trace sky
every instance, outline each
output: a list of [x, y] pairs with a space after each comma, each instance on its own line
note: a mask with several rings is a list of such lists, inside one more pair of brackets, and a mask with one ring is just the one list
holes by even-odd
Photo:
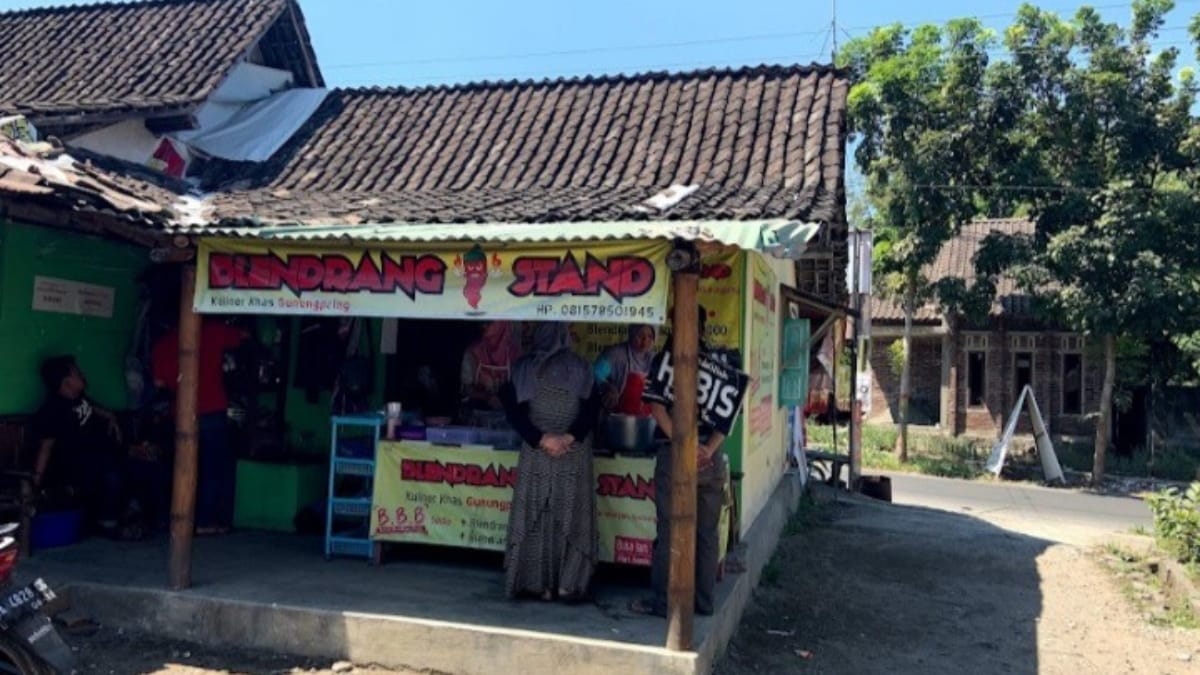
[[[1020, 4], [1019, 0], [638, 0], [516, 0], [467, 2], [455, 0], [300, 0], [322, 69], [329, 85], [349, 87], [381, 85], [413, 86], [500, 79], [536, 79], [657, 70], [683, 70], [768, 63], [829, 62], [834, 39], [840, 44], [881, 24], [939, 22], [969, 14], [1000, 30], [1008, 25]], [[1160, 43], [1185, 46], [1187, 20], [1200, 11], [1200, 0], [1179, 0]], [[1130, 1], [1093, 0], [1107, 18], [1124, 20], [1129, 14]], [[0, 0], [0, 10], [56, 4], [87, 4], [46, 0]], [[1069, 14], [1083, 3], [1066, 0], [1043, 0], [1039, 6]], [[831, 31], [836, 4], [838, 30]]]

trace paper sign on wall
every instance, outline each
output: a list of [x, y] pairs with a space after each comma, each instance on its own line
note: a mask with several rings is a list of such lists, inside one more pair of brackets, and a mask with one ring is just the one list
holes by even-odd
[[111, 287], [100, 286], [56, 278], [35, 276], [32, 308], [37, 311], [105, 318], [112, 318], [114, 310], [115, 290]]

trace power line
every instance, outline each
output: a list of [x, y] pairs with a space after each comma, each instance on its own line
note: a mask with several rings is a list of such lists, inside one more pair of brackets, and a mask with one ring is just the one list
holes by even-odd
[[486, 61], [513, 60], [559, 56], [583, 55], [610, 52], [649, 50], [694, 46], [813, 36], [827, 33], [827, 29], [812, 31], [775, 33], [692, 40], [666, 43], [649, 43], [623, 46], [595, 47], [550, 51], [455, 57], [440, 57], [368, 63], [350, 63], [322, 65], [322, 69], [343, 69], [405, 65], [423, 65], [441, 63], [464, 63]]
[[[464, 63], [511, 60], [618, 52], [655, 50], [672, 48], [818, 36], [824, 34], [828, 36], [827, 29], [807, 31], [798, 31], [706, 38], [673, 42], [587, 47], [574, 49], [449, 57], [433, 57], [390, 61], [323, 64], [322, 70], [334, 70], [448, 63]], [[955, 17], [907, 21], [906, 25], [929, 23], [942, 23], [957, 18], [971, 18], [985, 20], [1016, 17], [1018, 13], [1010, 12], [968, 17]], [[843, 34], [852, 39], [854, 31], [870, 31], [881, 25], [840, 27]], [[1093, 6], [1094, 9], [1101, 10], [1131, 7], [1129, 3]], [[839, 29], [836, 19], [836, 0], [833, 0], [834, 18], [832, 24], [835, 31]], [[1165, 30], [1187, 30], [1187, 26], [1178, 26]], [[837, 37], [836, 32], [833, 36], [835, 54], [837, 47]], [[1196, 2], [1200, 0], [1181, 0], [1180, 4], [1187, 2]]]

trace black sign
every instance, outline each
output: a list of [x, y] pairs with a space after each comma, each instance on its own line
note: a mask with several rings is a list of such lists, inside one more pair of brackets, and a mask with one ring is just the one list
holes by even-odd
[[[712, 354], [700, 353], [698, 361], [698, 414], [702, 423], [725, 435], [729, 435], [741, 409], [750, 379], [748, 375]], [[669, 348], [655, 357], [643, 397], [646, 401], [660, 403], [668, 407], [674, 403], [674, 375], [672, 353]]]

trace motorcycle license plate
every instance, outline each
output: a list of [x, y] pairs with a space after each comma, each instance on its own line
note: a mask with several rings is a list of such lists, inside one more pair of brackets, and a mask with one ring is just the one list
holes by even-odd
[[39, 579], [31, 584], [8, 592], [0, 600], [0, 630], [7, 631], [20, 637], [41, 659], [61, 673], [71, 673], [74, 659], [70, 648], [62, 639], [49, 618], [40, 612], [46, 603], [57, 597], [43, 580]]

